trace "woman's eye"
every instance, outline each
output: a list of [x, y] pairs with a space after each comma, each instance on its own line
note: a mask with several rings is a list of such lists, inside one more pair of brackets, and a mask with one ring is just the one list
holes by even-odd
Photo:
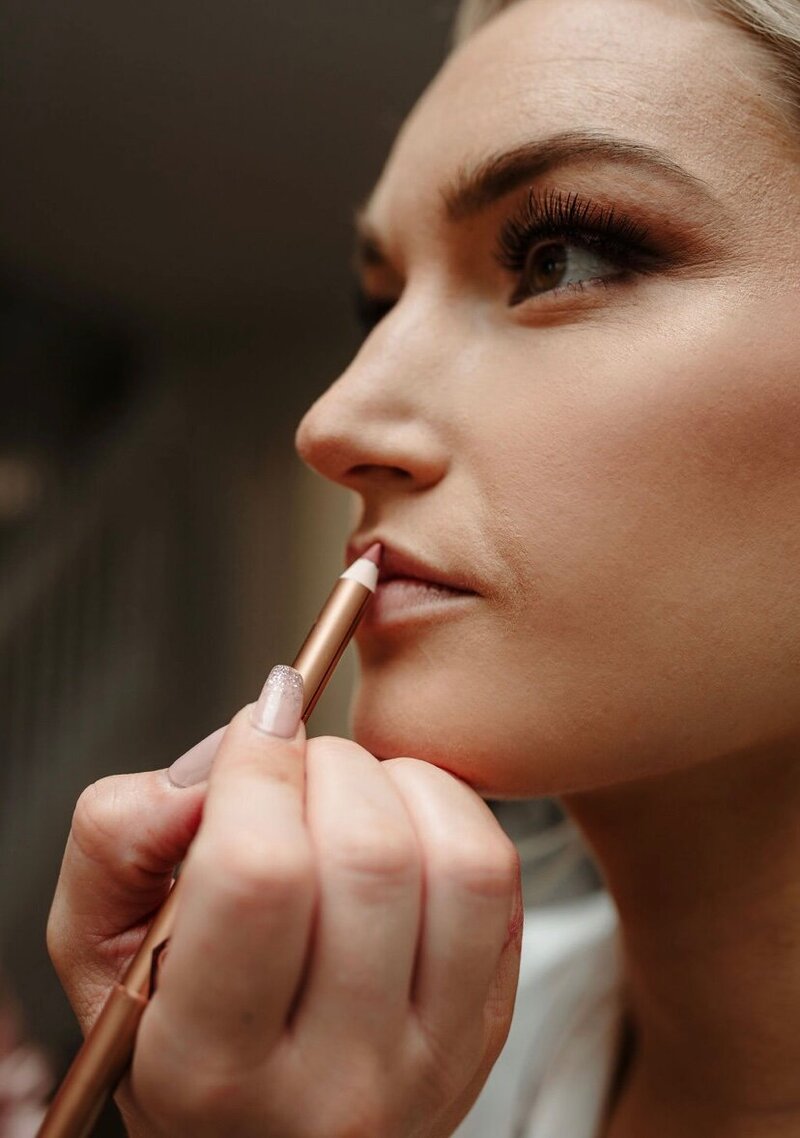
[[526, 298], [571, 285], [577, 285], [589, 281], [619, 275], [622, 271], [611, 258], [589, 248], [564, 241], [549, 240], [534, 245], [527, 255], [518, 287], [511, 303], [519, 303]]

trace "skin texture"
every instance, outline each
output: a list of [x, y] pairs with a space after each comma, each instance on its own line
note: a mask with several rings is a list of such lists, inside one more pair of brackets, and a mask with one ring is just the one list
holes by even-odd
[[[800, 908], [796, 873], [800, 858], [800, 717], [800, 342], [800, 186], [797, 136], [781, 113], [767, 60], [750, 36], [695, 4], [645, 0], [523, 0], [476, 34], [449, 61], [407, 121], [361, 220], [370, 241], [361, 276], [370, 296], [394, 303], [341, 379], [313, 406], [297, 434], [300, 453], [315, 469], [359, 494], [358, 547], [378, 538], [417, 555], [478, 595], [406, 621], [367, 621], [359, 637], [363, 672], [354, 710], [357, 739], [378, 757], [412, 753], [455, 773], [489, 796], [560, 794], [596, 853], [623, 919], [635, 1044], [626, 1084], [608, 1120], [606, 1138], [773, 1138], [800, 1132]], [[673, 253], [668, 270], [509, 303], [520, 281], [492, 256], [499, 229], [531, 190], [584, 194], [644, 223]], [[621, 162], [575, 159], [515, 188], [477, 215], [455, 222], [444, 217], [443, 196], [466, 168], [536, 137], [571, 130], [606, 132], [660, 149], [706, 187], [702, 194]]]
[[[794, 1138], [800, 1130], [800, 896], [800, 764], [798, 758], [800, 351], [796, 337], [800, 248], [797, 140], [775, 110], [763, 55], [742, 31], [678, 0], [522, 0], [458, 50], [412, 114], [365, 211], [364, 288], [393, 305], [348, 370], [305, 418], [297, 442], [309, 464], [360, 495], [359, 548], [379, 538], [425, 561], [474, 594], [389, 621], [377, 601], [359, 636], [364, 674], [354, 710], [358, 744], [339, 740], [265, 742], [240, 714], [227, 732], [207, 787], [171, 788], [162, 771], [103, 781], [79, 803], [50, 924], [51, 951], [83, 1026], [91, 1024], [192, 838], [175, 932], [120, 1101], [136, 1138], [182, 1134], [271, 1138], [437, 1138], [449, 1133], [473, 1100], [508, 1030], [518, 957], [517, 877], [511, 849], [478, 796], [560, 794], [591, 842], [620, 910], [626, 950], [634, 1056], [602, 1138]], [[521, 280], [494, 258], [498, 230], [530, 193], [525, 183], [457, 224], [443, 217], [443, 192], [489, 154], [565, 129], [609, 132], [662, 150], [696, 179], [691, 190], [623, 162], [571, 161], [538, 178], [536, 190], [584, 194], [644, 222], [671, 258], [643, 276], [591, 284], [599, 265], [589, 257], [586, 287], [515, 302]]]
[[122, 975], [154, 911], [167, 894], [174, 865], [184, 858], [175, 926], [159, 973], [157, 988], [141, 1019], [132, 1067], [117, 1096], [131, 1138], [220, 1138], [375, 1138], [446, 1138], [469, 1109], [502, 1047], [510, 1023], [518, 971], [522, 919], [517, 854], [482, 800], [467, 785], [429, 764], [406, 758], [381, 764], [354, 742], [338, 739], [276, 738], [253, 727], [248, 707], [237, 715], [224, 734], [209, 781], [178, 789], [162, 771], [104, 779], [86, 790], [78, 803], [47, 932], [51, 955], [84, 1031], [95, 1021], [112, 983]]
[[[390, 263], [366, 273], [370, 290], [402, 298], [369, 337], [349, 370], [309, 412], [297, 437], [302, 456], [322, 473], [362, 492], [361, 533], [412, 548], [437, 565], [478, 578], [482, 599], [455, 618], [387, 636], [361, 636], [364, 673], [355, 709], [357, 738], [379, 756], [409, 752], [447, 766], [491, 794], [562, 793], [658, 772], [796, 735], [800, 629], [796, 504], [800, 487], [797, 266], [800, 253], [797, 154], [758, 93], [760, 59], [742, 32], [677, 5], [640, 0], [596, 3], [534, 1], [518, 4], [475, 36], [452, 58], [409, 119], [365, 213]], [[542, 188], [592, 194], [655, 225], [657, 212], [683, 237], [696, 230], [709, 253], [629, 286], [508, 306], [515, 278], [497, 268], [492, 253], [499, 224], [526, 195], [529, 183], [488, 213], [458, 226], [442, 220], [440, 195], [462, 167], [528, 139], [573, 128], [604, 130], [658, 147], [708, 184], [719, 204], [697, 207], [687, 192], [613, 164], [577, 163], [544, 178]]]

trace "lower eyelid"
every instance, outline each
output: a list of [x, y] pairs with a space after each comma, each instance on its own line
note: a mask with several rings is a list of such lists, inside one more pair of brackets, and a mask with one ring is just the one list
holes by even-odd
[[648, 274], [632, 270], [624, 270], [612, 276], [591, 278], [585, 281], [572, 282], [537, 294], [527, 293], [515, 300], [513, 294], [508, 304], [509, 308], [518, 309], [525, 305], [532, 307], [553, 306], [583, 297], [588, 293], [603, 291], [632, 284], [639, 278]]

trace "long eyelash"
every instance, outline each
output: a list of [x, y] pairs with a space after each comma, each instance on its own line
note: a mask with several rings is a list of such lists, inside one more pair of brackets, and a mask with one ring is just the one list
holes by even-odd
[[498, 236], [495, 255], [500, 266], [518, 274], [525, 266], [528, 253], [535, 242], [550, 238], [568, 239], [584, 247], [597, 249], [620, 261], [638, 261], [642, 271], [648, 264], [652, 266], [659, 259], [646, 226], [616, 212], [613, 207], [606, 207], [574, 193], [565, 193], [551, 188], [542, 192], [532, 189], [518, 212], [506, 220]]

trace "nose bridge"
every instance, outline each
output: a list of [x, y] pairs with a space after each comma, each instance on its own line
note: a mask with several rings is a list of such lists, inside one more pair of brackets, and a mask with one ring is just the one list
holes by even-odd
[[444, 349], [440, 338], [435, 335], [430, 305], [420, 293], [413, 298], [407, 294], [369, 336], [347, 369], [308, 411], [297, 432], [297, 448], [305, 461], [325, 476], [352, 484], [352, 471], [368, 468], [401, 470], [419, 480], [430, 480], [443, 464], [444, 441], [440, 431], [436, 405], [444, 392], [436, 380], [443, 373]]
[[434, 334], [435, 299], [430, 290], [417, 289], [412, 296], [410, 289], [367, 338], [349, 366], [329, 391], [331, 396], [336, 389], [347, 398], [369, 404], [372, 414], [401, 421], [421, 413], [431, 390], [424, 377], [440, 369], [441, 338]]

